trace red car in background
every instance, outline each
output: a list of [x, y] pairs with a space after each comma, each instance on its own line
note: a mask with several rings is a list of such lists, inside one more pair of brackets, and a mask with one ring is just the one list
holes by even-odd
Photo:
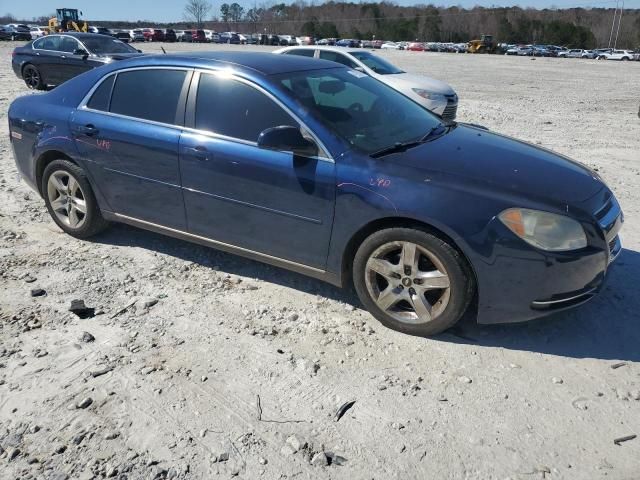
[[165, 33], [163, 30], [159, 29], [154, 29], [152, 34], [151, 41], [156, 42], [164, 42], [165, 40]]
[[202, 30], [197, 30], [192, 32], [192, 42], [201, 43], [206, 43], [207, 41], [206, 33]]
[[417, 42], [412, 42], [407, 46], [407, 50], [412, 51], [418, 51], [422, 52], [425, 51], [425, 46], [423, 43]]
[[146, 28], [142, 30], [142, 31], [144, 38], [145, 41], [152, 41], [154, 30], [150, 28]]

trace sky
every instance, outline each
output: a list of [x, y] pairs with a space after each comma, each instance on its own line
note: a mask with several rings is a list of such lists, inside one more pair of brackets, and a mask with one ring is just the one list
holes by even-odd
[[[86, 0], [82, 2], [70, 0], [0, 0], [0, 15], [10, 13], [18, 18], [26, 20], [55, 12], [56, 7], [77, 8], [83, 12], [83, 18], [94, 20], [148, 20], [162, 22], [183, 21], [184, 1], [178, 0]], [[499, 6], [510, 6], [517, 5], [523, 7], [546, 8], [592, 7], [614, 8], [617, 0], [464, 0], [460, 0], [448, 2], [440, 0], [395, 0], [398, 5], [412, 5], [422, 3], [432, 3], [436, 5], [471, 7], [478, 5], [486, 7]], [[625, 8], [640, 8], [640, 0], [625, 0]], [[217, 0], [212, 2], [213, 6], [212, 15], [219, 15], [219, 7], [225, 0]], [[237, 0], [245, 9], [250, 8], [254, 5], [254, 0]], [[255, 2], [259, 5], [263, 0]], [[226, 0], [231, 4], [233, 0]]]

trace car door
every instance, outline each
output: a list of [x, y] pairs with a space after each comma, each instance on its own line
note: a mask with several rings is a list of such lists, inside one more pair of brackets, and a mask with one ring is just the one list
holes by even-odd
[[320, 151], [317, 157], [300, 157], [289, 152], [260, 149], [256, 143], [260, 132], [268, 128], [282, 125], [301, 126], [299, 122], [271, 96], [254, 84], [238, 78], [209, 73], [196, 74], [189, 95], [186, 122], [193, 130], [183, 133], [180, 143], [180, 161], [182, 181], [189, 232], [256, 252], [319, 268], [325, 267], [332, 226], [335, 196], [335, 164], [326, 152]]
[[58, 75], [60, 83], [68, 80], [92, 68], [86, 56], [77, 54], [78, 49], [86, 51], [86, 48], [74, 38], [70, 36], [61, 36], [60, 41], [59, 50], [61, 51], [59, 69]]
[[85, 161], [97, 187], [106, 199], [112, 212], [136, 219], [181, 230], [186, 230], [184, 206], [180, 182], [178, 147], [184, 116], [184, 104], [191, 75], [191, 69], [173, 68], [141, 68], [122, 71], [106, 77], [86, 102], [71, 115], [71, 127], [79, 153]]
[[37, 40], [33, 44], [33, 58], [32, 62], [39, 70], [44, 83], [54, 85], [61, 83], [60, 68], [61, 57], [62, 53], [59, 51], [61, 36], [57, 35], [48, 35]]

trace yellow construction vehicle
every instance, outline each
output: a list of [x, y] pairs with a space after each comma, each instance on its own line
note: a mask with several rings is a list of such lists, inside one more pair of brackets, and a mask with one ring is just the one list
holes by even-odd
[[488, 35], [482, 34], [481, 39], [477, 40], [471, 40], [467, 45], [467, 51], [470, 53], [494, 53], [496, 49], [496, 44], [493, 39], [493, 35]]
[[87, 22], [80, 20], [77, 9], [64, 8], [56, 9], [56, 17], [51, 18], [48, 25], [50, 33], [70, 31], [87, 32], [89, 27]]

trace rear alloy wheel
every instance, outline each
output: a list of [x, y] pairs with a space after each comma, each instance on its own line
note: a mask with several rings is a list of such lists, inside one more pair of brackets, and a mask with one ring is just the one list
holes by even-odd
[[474, 295], [474, 281], [466, 262], [457, 250], [438, 237], [425, 231], [407, 228], [394, 228], [377, 232], [364, 241], [356, 255], [353, 268], [354, 284], [359, 297], [367, 309], [386, 326], [395, 330], [415, 335], [434, 335], [451, 327], [461, 318]]
[[29, 89], [38, 90], [43, 89], [43, 85], [42, 78], [38, 69], [33, 65], [29, 64], [24, 67], [23, 71], [22, 76], [26, 84]]
[[85, 173], [80, 167], [69, 161], [60, 159], [53, 161], [45, 168], [42, 181], [42, 192], [49, 212], [56, 224], [67, 233], [78, 238], [87, 238], [103, 230], [109, 225], [103, 218], [98, 207], [96, 200]]

